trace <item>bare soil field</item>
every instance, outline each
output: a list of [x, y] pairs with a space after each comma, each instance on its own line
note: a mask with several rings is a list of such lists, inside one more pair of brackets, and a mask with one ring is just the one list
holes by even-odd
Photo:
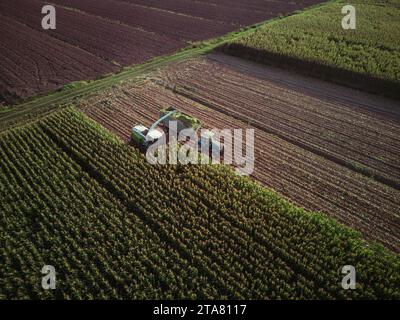
[[[170, 53], [185, 45], [182, 41], [175, 41], [164, 36], [149, 32], [101, 18], [61, 7], [57, 7], [57, 28], [45, 33], [71, 45], [82, 49], [106, 61], [119, 65], [128, 65], [141, 63], [155, 56]], [[38, 31], [42, 31], [41, 24], [37, 22], [42, 18], [40, 14], [43, 3], [39, 1], [13, 0], [3, 0], [1, 6], [2, 14], [10, 17]], [[23, 10], [19, 9], [23, 6]]]
[[[143, 85], [132, 85], [128, 83], [105, 92], [80, 105], [85, 113], [128, 142], [131, 127], [139, 122], [149, 125], [157, 119], [159, 110], [167, 106], [173, 106], [200, 119], [206, 128], [255, 128], [255, 170], [253, 178], [283, 195], [293, 202], [307, 209], [323, 212], [343, 223], [359, 231], [368, 239], [378, 241], [396, 252], [400, 252], [400, 191], [343, 165], [329, 154], [333, 154], [347, 161], [355, 154], [368, 158], [365, 144], [370, 143], [370, 157], [378, 152], [375, 148], [382, 148], [390, 165], [397, 166], [395, 159], [397, 139], [395, 134], [399, 129], [399, 113], [393, 108], [392, 101], [360, 93], [352, 90], [338, 91], [338, 86], [289, 74], [277, 69], [261, 66], [222, 55], [212, 55], [207, 58], [178, 63], [160, 71], [144, 81]], [[397, 177], [398, 172], [394, 169], [387, 174], [388, 178]], [[365, 128], [367, 143], [357, 131]], [[384, 169], [377, 166], [369, 169], [385, 173]], [[202, 91], [204, 81], [208, 82], [208, 90]], [[324, 142], [318, 141], [317, 136], [326, 137]], [[298, 117], [292, 114], [297, 109]], [[338, 136], [336, 141], [329, 136]], [[350, 140], [345, 143], [344, 135]], [[369, 162], [364, 162], [366, 169]], [[343, 150], [350, 151], [342, 154]]]
[[[228, 3], [215, 4], [211, 2], [183, 1], [151, 1], [103, 0], [99, 1], [77, 0], [56, 0], [51, 2], [56, 6], [57, 18], [57, 30], [42, 30], [41, 25], [42, 16], [41, 9], [47, 2], [35, 0], [5, 0], [0, 2], [0, 13], [2, 21], [2, 28], [8, 28], [7, 32], [2, 32], [2, 44], [0, 48], [1, 69], [0, 80], [0, 103], [12, 103], [22, 98], [56, 89], [72, 81], [93, 79], [105, 74], [117, 71], [122, 67], [142, 63], [154, 57], [172, 53], [194, 41], [206, 40], [263, 20], [293, 11], [321, 1], [300, 1], [288, 4], [283, 1], [253, 1], [247, 6], [240, 4], [240, 0], [233, 0]], [[54, 51], [54, 46], [63, 46], [62, 53], [50, 58], [48, 53]], [[39, 53], [44, 59], [35, 58]], [[15, 37], [8, 37], [17, 33]], [[90, 64], [85, 63], [90, 60]]]
[[63, 84], [83, 79], [90, 79], [96, 77], [97, 75], [117, 71], [118, 67], [88, 52], [52, 37], [32, 29], [10, 18], [0, 15], [0, 32], [1, 36], [0, 51], [0, 100], [12, 101], [13, 99], [21, 97], [27, 97], [42, 92], [56, 89]]

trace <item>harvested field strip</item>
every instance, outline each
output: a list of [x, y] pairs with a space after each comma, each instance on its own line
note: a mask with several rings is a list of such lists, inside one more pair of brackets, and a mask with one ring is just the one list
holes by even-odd
[[[400, 122], [395, 118], [390, 123], [373, 117], [372, 110], [365, 114], [362, 108], [359, 112], [360, 118], [356, 114], [357, 103], [346, 113], [346, 103], [340, 103], [340, 92], [335, 103], [309, 95], [299, 90], [290, 90], [276, 83], [271, 79], [260, 80], [256, 77], [247, 76], [222, 62], [222, 57], [218, 56], [218, 62], [211, 59], [183, 62], [179, 65], [174, 65], [163, 70], [160, 75], [161, 80], [167, 86], [208, 106], [245, 122], [249, 122], [261, 129], [267, 131], [328, 159], [372, 177], [393, 187], [400, 189], [400, 141], [396, 133], [400, 131]], [[336, 105], [342, 110], [343, 115], [335, 114], [334, 110]], [[268, 67], [259, 66], [268, 77]], [[392, 100], [393, 108], [398, 104]]]
[[[339, 132], [345, 131], [348, 126], [352, 126], [353, 130], [351, 136], [355, 138], [358, 143], [364, 143], [363, 139], [368, 139], [368, 146], [372, 145], [378, 148], [384, 147], [382, 143], [374, 145], [375, 140], [368, 135], [376, 135], [376, 128], [371, 125], [371, 117], [361, 115], [356, 110], [352, 111], [345, 108], [340, 109], [341, 101], [334, 101], [340, 105], [336, 107], [330, 103], [324, 103], [324, 101], [319, 101], [323, 110], [313, 108], [310, 104], [315, 103], [315, 100], [298, 94], [296, 102], [290, 110], [282, 110], [281, 107], [285, 105], [287, 97], [291, 91], [281, 89], [283, 98], [276, 96], [274, 91], [271, 90], [267, 92], [260, 90], [260, 86], [262, 86], [262, 82], [255, 81], [251, 83], [242, 83], [242, 87], [253, 94], [255, 97], [247, 97], [242, 94], [238, 93], [238, 96], [242, 95], [251, 102], [257, 103], [266, 93], [274, 104], [269, 105], [269, 109], [275, 113], [279, 112], [293, 119], [292, 122], [299, 120], [306, 122], [310, 122], [310, 128], [318, 124], [321, 129], [325, 127], [328, 131]], [[386, 132], [382, 132], [382, 136], [400, 142], [400, 129], [399, 122], [392, 125], [386, 121], [380, 125]], [[227, 79], [222, 75], [215, 75], [219, 82], [223, 82], [233, 86], [240, 82], [240, 78], [232, 76], [232, 78]], [[306, 117], [303, 110], [314, 112]], [[345, 142], [350, 135], [345, 135], [341, 142]], [[226, 94], [233, 93], [228, 88]], [[334, 126], [331, 122], [335, 121]], [[357, 121], [353, 120], [355, 116]], [[385, 146], [391, 146], [390, 143]]]
[[[400, 228], [400, 199], [398, 191], [374, 181], [352, 171], [297, 147], [262, 130], [256, 129], [256, 160], [254, 178], [264, 184], [272, 188], [297, 204], [306, 208], [326, 212], [340, 221], [362, 232], [366, 238], [380, 241], [388, 247], [399, 252], [400, 246], [399, 232]], [[108, 90], [103, 99], [99, 97], [88, 102], [84, 110], [88, 115], [117, 134], [126, 141], [130, 135], [130, 130], [134, 123], [142, 123], [149, 125], [157, 118], [159, 110], [167, 106], [174, 106], [181, 110], [199, 118], [206, 127], [215, 128], [246, 128], [251, 126], [215, 110], [206, 108], [186, 98], [178, 96], [167, 90], [151, 83], [138, 87], [126, 86], [121, 89]], [[113, 104], [107, 107], [108, 102]]]
[[[347, 129], [351, 122], [347, 123], [347, 126], [340, 123], [336, 126], [331, 123], [332, 118], [328, 115], [326, 116], [316, 117], [313, 113], [308, 119], [305, 114], [303, 117], [298, 116], [302, 110], [300, 106], [294, 107], [289, 111], [285, 110], [286, 104], [280, 101], [281, 99], [275, 97], [271, 97], [271, 101], [274, 105], [268, 105], [268, 111], [254, 108], [253, 114], [247, 118], [241, 120], [252, 121], [253, 116], [262, 111], [267, 118], [274, 119], [276, 116], [284, 118], [287, 127], [287, 131], [299, 131], [300, 134], [309, 134], [312, 138], [316, 139], [321, 136], [321, 129], [328, 133], [332, 138], [332, 144], [337, 149], [340, 154], [351, 152], [355, 153], [354, 157], [367, 154], [371, 147], [380, 151], [384, 151], [388, 158], [386, 165], [390, 167], [390, 163], [399, 159], [400, 151], [397, 155], [390, 142], [376, 145], [374, 137], [369, 137], [365, 135], [365, 131], [357, 130], [359, 128], [352, 127], [357, 132], [350, 132], [346, 133], [343, 129]], [[261, 101], [256, 101], [243, 94], [238, 93], [235, 89], [226, 89], [224, 93], [220, 93], [218, 103], [222, 103], [229, 97], [233, 97], [245, 100], [255, 105]], [[193, 89], [207, 91], [207, 81], [198, 80], [200, 81], [194, 85], [177, 89], [183, 94], [194, 96], [192, 97], [201, 101], [202, 97], [197, 96], [193, 93]], [[342, 147], [349, 143], [349, 139], [353, 139], [355, 143], [362, 152], [353, 149], [355, 148]], [[236, 114], [239, 118], [246, 108], [246, 105], [242, 108], [238, 108]], [[216, 87], [215, 91], [209, 90], [211, 94], [215, 95], [220, 92], [221, 87]], [[370, 133], [376, 133], [376, 130], [370, 130]], [[207, 103], [207, 98], [204, 98], [203, 103]], [[244, 84], [243, 88], [248, 89]], [[232, 85], [237, 86], [237, 82]], [[185, 89], [189, 90], [186, 94]], [[371, 163], [370, 167], [374, 167]], [[313, 128], [318, 127], [318, 130]], [[395, 138], [392, 140], [399, 140]]]
[[[375, 118], [384, 119], [386, 122], [398, 124], [400, 121], [400, 111], [398, 104], [394, 104], [393, 100], [374, 95], [351, 89], [320, 80], [302, 76], [293, 73], [285, 72], [285, 77], [282, 77], [282, 69], [278, 68], [261, 68], [259, 63], [254, 63], [247, 60], [231, 57], [219, 54], [208, 55], [209, 59], [228, 66], [238, 72], [252, 77], [255, 82], [259, 80], [263, 81], [268, 80], [278, 84], [285, 90], [299, 90], [308, 96], [335, 103], [340, 102], [340, 105], [336, 105], [334, 110], [336, 110], [340, 113], [351, 113], [360, 117], [367, 116], [372, 116]], [[339, 90], [341, 94], [338, 96]]]
[[[355, 171], [366, 175], [372, 177], [378, 181], [400, 190], [400, 186], [397, 181], [395, 183], [392, 179], [381, 176], [374, 175], [372, 170], [377, 167], [383, 170], [381, 161], [378, 160], [378, 164], [368, 163], [369, 159], [373, 161], [378, 159], [370, 159], [367, 152], [362, 159], [369, 166], [365, 168], [360, 167], [359, 163], [353, 161], [358, 161], [357, 155], [360, 153], [356, 151], [353, 144], [351, 149], [342, 147], [342, 145], [332, 142], [332, 147], [337, 149], [333, 152], [324, 148], [324, 137], [322, 136], [321, 144], [323, 148], [311, 142], [304, 143], [304, 142], [293, 138], [290, 134], [295, 132], [294, 128], [286, 123], [282, 131], [281, 128], [271, 128], [260, 121], [256, 120], [259, 113], [255, 113], [251, 116], [243, 115], [249, 109], [242, 109], [241, 113], [238, 107], [235, 111], [223, 112], [227, 115], [250, 124], [259, 129], [283, 139], [304, 149], [311, 152], [354, 170]], [[223, 100], [218, 104], [210, 105], [207, 98], [199, 97], [192, 93], [188, 94], [183, 90], [179, 90], [180, 94], [189, 98], [212, 109], [223, 110]], [[300, 125], [297, 134], [308, 134], [309, 137], [319, 139], [320, 136], [309, 132], [308, 128], [304, 131]], [[343, 157], [342, 153], [339, 153], [340, 149], [352, 151], [353, 160], [352, 158], [347, 159]], [[398, 168], [387, 164], [386, 172], [398, 171]], [[394, 161], [398, 161], [398, 158], [394, 157]], [[247, 112], [248, 114], [252, 112]]]

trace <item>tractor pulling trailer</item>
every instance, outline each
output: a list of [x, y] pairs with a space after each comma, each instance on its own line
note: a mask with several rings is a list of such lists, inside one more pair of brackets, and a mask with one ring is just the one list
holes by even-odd
[[[141, 124], [136, 125], [132, 128], [131, 135], [131, 143], [136, 146], [145, 151], [153, 144], [163, 137], [167, 138], [171, 127], [170, 122], [174, 121], [176, 124], [176, 136], [178, 136], [181, 131], [185, 129], [193, 129], [196, 135], [197, 135], [201, 127], [201, 122], [196, 118], [188, 115], [171, 107], [160, 110], [159, 119], [152, 124], [150, 128], [148, 128]], [[212, 131], [207, 130], [205, 131], [201, 130], [201, 135], [198, 142], [200, 151], [205, 143], [209, 145], [209, 152], [217, 152], [222, 153], [223, 147], [219, 140], [215, 136]]]

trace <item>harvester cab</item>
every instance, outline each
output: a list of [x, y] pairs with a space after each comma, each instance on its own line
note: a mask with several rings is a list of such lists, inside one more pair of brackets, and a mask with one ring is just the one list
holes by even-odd
[[131, 133], [131, 142], [142, 148], [147, 149], [150, 145], [154, 143], [158, 140], [165, 135], [164, 131], [158, 128], [158, 125], [169, 118], [178, 111], [172, 110], [161, 117], [155, 122], [154, 122], [150, 128], [145, 127], [145, 126], [140, 124], [133, 127]]
[[164, 133], [160, 130], [156, 129], [151, 130], [148, 128], [142, 125], [136, 125], [136, 126], [132, 128], [132, 131], [131, 138], [136, 144], [144, 146], [147, 144], [149, 144], [153, 143], [163, 136]]

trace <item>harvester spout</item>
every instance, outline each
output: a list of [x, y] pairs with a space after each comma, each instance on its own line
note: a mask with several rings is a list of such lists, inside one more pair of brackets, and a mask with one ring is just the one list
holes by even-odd
[[169, 112], [160, 118], [155, 122], [154, 122], [152, 126], [150, 127], [149, 132], [153, 130], [158, 127], [159, 124], [173, 115], [173, 114], [177, 113], [177, 110], [173, 110]]

